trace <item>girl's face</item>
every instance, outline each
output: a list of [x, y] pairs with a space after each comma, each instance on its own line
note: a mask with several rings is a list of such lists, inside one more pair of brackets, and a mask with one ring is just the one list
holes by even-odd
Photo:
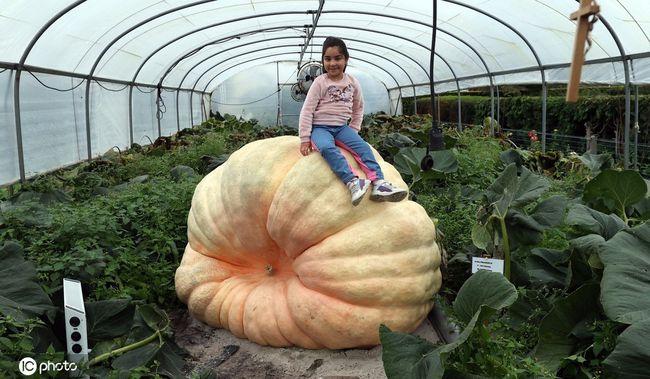
[[338, 78], [342, 76], [346, 65], [348, 60], [346, 58], [339, 49], [339, 48], [335, 46], [333, 47], [328, 47], [325, 52], [323, 59], [324, 67], [330, 77]]

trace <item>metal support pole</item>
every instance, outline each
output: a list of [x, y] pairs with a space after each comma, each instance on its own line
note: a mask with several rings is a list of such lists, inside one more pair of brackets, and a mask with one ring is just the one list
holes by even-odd
[[92, 160], [91, 136], [90, 121], [90, 88], [91, 84], [92, 76], [89, 75], [86, 79], [87, 80], [85, 94], [85, 116], [86, 124], [87, 150], [87, 159]]
[[192, 90], [190, 93], [190, 99], [189, 97], [190, 105], [190, 116], [191, 126], [193, 129], [194, 125], [193, 110], [193, 95], [194, 91]]
[[413, 97], [413, 103], [414, 101], [413, 107], [414, 111], [414, 115], [417, 115], [417, 104], [416, 87], [414, 86], [412, 87], [414, 96]]
[[19, 91], [20, 87], [21, 68], [16, 69], [14, 87], [14, 108], [15, 124], [17, 145], [17, 149], [19, 165], [19, 171], [21, 183], [25, 181], [25, 170], [24, 155], [22, 135], [21, 121], [20, 106], [20, 95]]
[[546, 142], [547, 120], [547, 85], [545, 81], [543, 81], [542, 86], [542, 143], [541, 141], [542, 147], [542, 153], [546, 153]]
[[133, 119], [133, 85], [130, 85], [129, 88], [129, 141], [129, 147], [133, 145], [134, 140]]
[[635, 87], [635, 112], [634, 135], [634, 143], [635, 147], [634, 164], [634, 169], [638, 171], [638, 145], [639, 123], [639, 87], [637, 84]]
[[179, 105], [179, 95], [181, 90], [179, 87], [176, 91], [176, 102], [175, 106], [176, 110], [177, 130], [179, 133], [180, 131], [180, 124]]
[[491, 74], [489, 77], [490, 81], [490, 94], [491, 102], [490, 123], [490, 136], [494, 137], [494, 118], [495, 108], [494, 87], [493, 78]]
[[402, 88], [400, 86], [399, 92], [400, 90], [400, 96], [399, 94], [398, 102], [396, 104], [395, 115], [397, 114], [399, 107], [399, 105], [403, 98]]
[[282, 124], [281, 100], [281, 89], [279, 79], [279, 62], [276, 62], [276, 72], [277, 94], [277, 111], [276, 122], [276, 126], [278, 126]]
[[496, 122], [499, 123], [500, 121], [500, 93], [498, 84], [495, 84], [496, 94], [496, 99], [497, 97], [496, 104]]
[[459, 88], [458, 91], [458, 131], [461, 132], [462, 132], [462, 106], [461, 93]]
[[[624, 168], [628, 170], [630, 163], [630, 124], [631, 102], [630, 86], [629, 67], [626, 71], [625, 96], [625, 118], [624, 141]], [[629, 60], [625, 58], [624, 63], [625, 67], [628, 67]]]

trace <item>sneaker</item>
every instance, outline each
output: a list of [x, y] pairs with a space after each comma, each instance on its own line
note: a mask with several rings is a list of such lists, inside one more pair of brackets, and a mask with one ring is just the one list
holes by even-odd
[[406, 198], [408, 191], [395, 186], [391, 183], [385, 180], [381, 179], [376, 181], [373, 185], [373, 187], [370, 198], [371, 200], [381, 202], [387, 201], [392, 202], [398, 202]]
[[359, 204], [370, 186], [371, 182], [370, 180], [356, 178], [347, 183], [347, 185], [351, 193], [352, 201], [352, 205], [355, 206]]

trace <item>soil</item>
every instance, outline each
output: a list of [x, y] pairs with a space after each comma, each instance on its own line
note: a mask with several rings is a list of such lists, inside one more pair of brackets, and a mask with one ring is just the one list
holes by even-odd
[[[385, 378], [381, 356], [381, 345], [368, 349], [322, 350], [310, 350], [296, 347], [286, 348], [278, 348], [258, 345], [245, 339], [237, 338], [227, 330], [214, 328], [194, 319], [184, 309], [170, 315], [175, 335], [175, 342], [191, 354], [186, 360], [186, 373], [188, 377], [193, 373], [212, 372], [216, 378], [244, 378], [248, 379], [259, 378], [309, 378], [320, 379]], [[414, 333], [412, 333], [435, 343], [440, 340], [429, 321], [426, 319]]]

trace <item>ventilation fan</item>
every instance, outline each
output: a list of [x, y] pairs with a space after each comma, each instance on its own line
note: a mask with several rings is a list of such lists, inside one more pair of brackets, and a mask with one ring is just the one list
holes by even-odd
[[291, 96], [293, 100], [299, 102], [304, 101], [306, 97], [306, 93], [302, 91], [298, 83], [294, 83], [291, 88]]
[[301, 67], [298, 72], [297, 78], [297, 82], [291, 87], [291, 94], [292, 98], [296, 101], [304, 101], [311, 85], [316, 77], [322, 74], [322, 65], [318, 62], [308, 62]]

